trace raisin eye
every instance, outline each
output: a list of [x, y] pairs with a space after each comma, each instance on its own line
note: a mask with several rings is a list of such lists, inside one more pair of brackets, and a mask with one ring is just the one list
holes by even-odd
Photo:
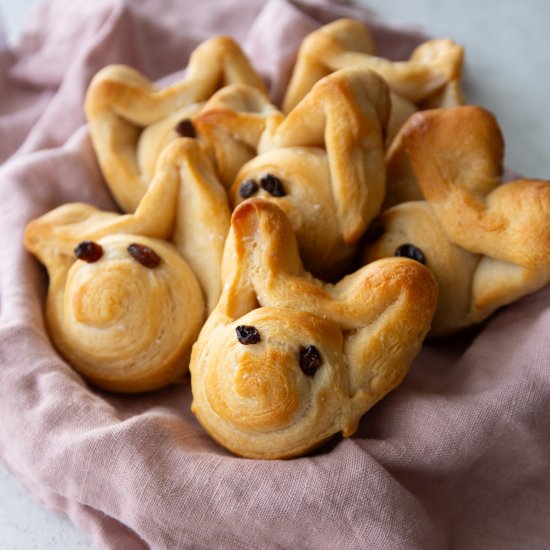
[[98, 243], [88, 240], [86, 240], [81, 242], [75, 247], [74, 252], [75, 256], [79, 259], [91, 263], [98, 261], [102, 257], [103, 253], [103, 248]]
[[414, 245], [406, 243], [402, 245], [397, 248], [394, 255], [398, 257], [406, 257], [417, 261], [423, 264], [426, 264], [426, 258], [422, 250]]
[[364, 241], [367, 243], [373, 243], [379, 240], [385, 231], [385, 227], [383, 221], [379, 218], [375, 218], [370, 224], [367, 230], [364, 235]]
[[244, 198], [248, 198], [256, 193], [259, 189], [258, 185], [254, 179], [248, 179], [242, 183], [239, 190], [239, 194]]
[[261, 337], [259, 332], [254, 326], [241, 325], [236, 328], [237, 339], [240, 343], [244, 345], [248, 345], [255, 344], [261, 341]]
[[144, 266], [148, 268], [154, 268], [158, 266], [161, 260], [161, 259], [151, 248], [141, 244], [135, 243], [131, 243], [127, 249], [130, 255], [137, 261]]
[[260, 186], [273, 196], [278, 197], [282, 197], [286, 195], [282, 182], [275, 176], [271, 174], [265, 174], [260, 180]]
[[176, 125], [175, 130], [176, 132], [183, 137], [195, 138], [196, 134], [194, 126], [190, 119], [187, 118], [182, 120]]
[[323, 360], [319, 352], [315, 346], [310, 345], [306, 347], [301, 347], [299, 351], [299, 362], [301, 370], [308, 376], [313, 376], [323, 363]]

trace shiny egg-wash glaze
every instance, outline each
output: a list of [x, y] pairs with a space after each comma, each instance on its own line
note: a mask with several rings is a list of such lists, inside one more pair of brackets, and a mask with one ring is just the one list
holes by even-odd
[[298, 254], [297, 244], [289, 221], [278, 206], [261, 199], [251, 199], [240, 205], [233, 214], [232, 225], [224, 253], [223, 272], [224, 289], [218, 305], [205, 324], [193, 349], [191, 365], [193, 399], [192, 410], [212, 437], [237, 455], [258, 458], [287, 458], [304, 454], [338, 432], [348, 436], [353, 434], [362, 415], [402, 381], [429, 328], [437, 297], [436, 284], [429, 270], [417, 262], [408, 259], [392, 258], [373, 263], [346, 277], [335, 285], [326, 285], [305, 271]]

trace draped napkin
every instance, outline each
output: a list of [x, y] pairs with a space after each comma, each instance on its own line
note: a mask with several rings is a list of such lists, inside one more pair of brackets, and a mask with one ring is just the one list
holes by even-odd
[[28, 221], [65, 202], [85, 201], [104, 209], [115, 209], [94, 157], [82, 109], [86, 87], [97, 70], [110, 63], [126, 63], [155, 79], [181, 72], [193, 47], [213, 34], [229, 34], [237, 39], [270, 86], [273, 98], [280, 101], [301, 38], [321, 25], [346, 15], [367, 21], [381, 54], [394, 59], [405, 58], [425, 37], [404, 28], [388, 27], [370, 14], [341, 2], [322, 0], [224, 0], [195, 2], [191, 0], [88, 1], [48, 0], [35, 7], [15, 48], [0, 48], [0, 290], [0, 460], [46, 508], [65, 513], [102, 548], [347, 549], [543, 549], [550, 545], [550, 287], [497, 312], [489, 321], [466, 334], [425, 345], [404, 383], [364, 416], [358, 433], [345, 441], [337, 438], [311, 456], [287, 461], [258, 461], [234, 457], [210, 440], [190, 413], [191, 389], [187, 383], [142, 396], [116, 396], [89, 388], [55, 352], [44, 330], [43, 311], [47, 281], [45, 271], [22, 247], [22, 231]]

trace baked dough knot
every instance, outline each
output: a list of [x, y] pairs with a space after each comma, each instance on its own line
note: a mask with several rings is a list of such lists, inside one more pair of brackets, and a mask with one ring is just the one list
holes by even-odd
[[192, 377], [193, 411], [209, 434], [228, 449], [239, 455], [258, 458], [286, 458], [304, 454], [340, 431], [347, 437], [354, 433], [362, 415], [402, 381], [429, 328], [437, 297], [436, 284], [430, 272], [420, 264], [408, 259], [388, 259], [376, 262], [346, 277], [334, 285], [324, 284], [304, 271], [291, 225], [283, 211], [274, 204], [260, 199], [252, 199], [243, 203], [234, 211], [223, 263], [224, 288], [220, 301], [203, 328], [193, 349], [190, 367]]

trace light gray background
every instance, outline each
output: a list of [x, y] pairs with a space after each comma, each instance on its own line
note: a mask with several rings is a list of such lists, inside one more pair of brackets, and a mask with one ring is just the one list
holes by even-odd
[[[416, 0], [412, 3], [401, 0], [358, 0], [359, 4], [370, 7], [389, 22], [413, 24], [435, 37], [450, 37], [466, 47], [465, 92], [470, 103], [479, 103], [495, 113], [502, 127], [506, 142], [506, 164], [517, 171], [534, 178], [550, 179], [550, 48], [548, 44], [548, 32], [550, 28], [550, 2], [546, 0], [486, 0]], [[65, 518], [43, 510], [9, 473], [0, 466], [0, 550], [38, 549], [43, 550], [74, 550], [94, 548], [93, 544]], [[37, 0], [0, 0], [0, 12], [10, 40], [15, 40], [28, 9]]]

